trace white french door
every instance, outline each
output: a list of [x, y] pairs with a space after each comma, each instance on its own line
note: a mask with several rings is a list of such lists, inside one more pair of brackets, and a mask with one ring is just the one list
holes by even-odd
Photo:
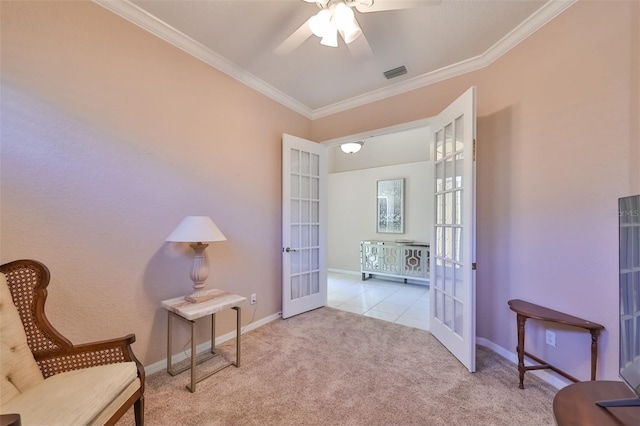
[[284, 134], [282, 140], [282, 243], [283, 291], [282, 317], [286, 318], [327, 305], [327, 258], [326, 254], [327, 240], [327, 146], [293, 136]]
[[431, 246], [431, 287], [430, 332], [471, 372], [475, 372], [475, 349], [476, 341], [475, 318], [475, 137], [476, 130], [475, 101], [475, 87], [472, 87], [437, 116], [432, 127], [433, 137], [434, 187], [434, 229]]

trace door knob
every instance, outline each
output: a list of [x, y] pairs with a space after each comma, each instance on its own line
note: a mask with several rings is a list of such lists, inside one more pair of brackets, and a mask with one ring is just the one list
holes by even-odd
[[289, 247], [285, 248], [284, 251], [288, 253], [290, 252], [294, 252], [298, 251], [295, 249], [293, 249]]

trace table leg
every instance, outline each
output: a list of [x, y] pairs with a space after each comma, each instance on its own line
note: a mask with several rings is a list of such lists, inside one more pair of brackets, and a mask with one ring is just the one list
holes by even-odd
[[189, 390], [193, 393], [196, 391], [196, 360], [197, 356], [196, 349], [196, 342], [194, 329], [194, 325], [195, 321], [189, 321], [191, 329], [191, 386]]
[[[210, 355], [204, 352], [198, 356], [197, 352], [195, 333], [195, 320], [189, 320], [170, 311], [168, 313], [167, 362], [167, 370], [170, 375], [174, 376], [191, 368], [191, 378], [190, 383], [186, 386], [193, 394], [196, 390], [196, 384], [226, 367], [233, 364], [239, 367], [241, 359], [241, 311], [240, 307], [233, 307], [236, 311], [237, 318], [236, 325], [236, 359], [235, 363], [229, 361], [212, 371], [210, 371], [199, 378], [197, 377], [196, 366], [205, 361], [221, 355], [216, 351], [215, 342], [215, 327], [216, 323], [215, 314], [211, 314], [211, 340]], [[179, 368], [175, 368], [172, 363], [172, 356], [171, 352], [172, 346], [172, 331], [173, 315], [175, 315], [180, 319], [189, 323], [191, 336], [191, 356], [189, 364]]]
[[600, 329], [591, 329], [590, 331], [592, 339], [591, 348], [591, 381], [596, 380], [597, 355], [598, 349], [598, 340]]
[[171, 373], [172, 367], [172, 355], [171, 351], [172, 345], [172, 326], [173, 316], [171, 311], [167, 311], [168, 313], [168, 330], [167, 337], [168, 335], [167, 342], [167, 371]]
[[523, 384], [525, 371], [524, 359], [524, 355], [525, 327], [526, 317], [520, 314], [517, 314], [517, 324], [518, 344], [517, 348], [518, 358], [519, 382], [519, 389], [525, 389]]
[[214, 313], [212, 314], [211, 315], [211, 353], [214, 354], [216, 353], [215, 346], [216, 348], [215, 341], [215, 328], [216, 320], [215, 318], [216, 314]]
[[236, 359], [235, 366], [240, 368], [241, 360], [241, 308], [238, 306], [233, 308], [236, 312]]

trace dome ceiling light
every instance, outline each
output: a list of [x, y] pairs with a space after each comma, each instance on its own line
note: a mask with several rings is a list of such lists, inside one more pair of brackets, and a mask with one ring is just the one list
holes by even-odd
[[350, 142], [342, 144], [340, 146], [341, 151], [347, 154], [351, 154], [356, 153], [361, 149], [365, 142], [359, 141], [355, 142]]

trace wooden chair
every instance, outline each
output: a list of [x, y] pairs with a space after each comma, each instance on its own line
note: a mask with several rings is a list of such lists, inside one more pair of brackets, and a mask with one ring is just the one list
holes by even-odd
[[120, 407], [110, 407], [106, 415], [110, 415], [105, 424], [114, 425], [133, 404], [136, 425], [140, 426], [144, 425], [144, 388], [145, 374], [143, 366], [136, 358], [130, 345], [135, 342], [135, 336], [130, 334], [123, 338], [78, 345], [73, 344], [53, 327], [45, 316], [45, 303], [47, 296], [47, 289], [50, 279], [50, 272], [46, 266], [36, 260], [18, 260], [0, 266], [0, 270], [6, 277], [6, 281], [26, 334], [27, 344], [45, 380], [50, 377], [64, 372], [117, 363], [134, 362], [137, 369], [139, 386], [135, 392], [123, 402], [117, 402]]

